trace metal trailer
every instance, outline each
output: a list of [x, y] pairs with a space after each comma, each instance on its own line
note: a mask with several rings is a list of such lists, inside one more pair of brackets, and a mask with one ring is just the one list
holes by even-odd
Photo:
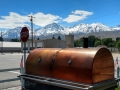
[[25, 74], [26, 75], [20, 75], [20, 77], [24, 78], [25, 82], [25, 88], [29, 90], [115, 90], [116, 87], [117, 89], [118, 83], [118, 79], [113, 79], [105, 81], [95, 84], [92, 85], [88, 84], [79, 83], [75, 82], [62, 80], [58, 79], [51, 78], [38, 76], [33, 75], [29, 75]]

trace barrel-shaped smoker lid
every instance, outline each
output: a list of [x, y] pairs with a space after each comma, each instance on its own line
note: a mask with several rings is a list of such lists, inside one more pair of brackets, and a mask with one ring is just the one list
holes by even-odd
[[52, 77], [51, 70], [52, 72], [52, 66], [51, 66], [55, 53], [61, 49], [59, 48], [42, 48], [38, 49], [34, 49], [33, 51], [31, 51], [27, 58], [26, 63], [26, 73], [31, 74], [37, 75], [44, 76]]
[[[26, 63], [26, 74], [30, 74], [42, 76], [54, 78], [65, 80], [73, 81], [76, 82], [80, 82], [89, 84], [93, 84], [114, 78], [114, 63], [113, 58], [110, 52], [107, 48], [67, 48], [63, 49], [59, 48], [43, 48], [41, 49], [36, 49], [31, 52], [28, 57]], [[40, 58], [40, 62], [39, 60]]]

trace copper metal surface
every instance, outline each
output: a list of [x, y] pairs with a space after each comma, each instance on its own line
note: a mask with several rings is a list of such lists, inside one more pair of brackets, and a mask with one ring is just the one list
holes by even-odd
[[[49, 77], [54, 78], [71, 81], [84, 83], [89, 84], [93, 84], [107, 80], [114, 78], [114, 65], [113, 58], [109, 50], [105, 48], [67, 48], [63, 49], [57, 48], [42, 48], [40, 49], [36, 49], [31, 52], [28, 57], [26, 63], [26, 74], [31, 74], [36, 75]], [[37, 60], [40, 58], [40, 61]]]
[[[31, 74], [45, 76], [50, 76], [51, 77], [52, 76], [51, 71], [52, 73], [52, 69], [51, 64], [53, 63], [53, 59], [56, 52], [60, 50], [60, 48], [56, 48], [48, 49], [50, 48], [44, 49], [46, 48], [42, 48], [40, 49], [36, 49], [31, 52], [28, 56], [26, 62], [26, 72], [27, 74]], [[40, 59], [39, 63], [38, 60], [38, 59]]]
[[100, 49], [95, 56], [93, 63], [93, 67], [92, 70], [93, 68], [92, 73], [93, 79], [93, 83], [95, 83], [106, 80], [112, 78], [114, 78], [114, 63], [113, 58], [110, 52], [111, 51], [109, 51], [106, 49]]

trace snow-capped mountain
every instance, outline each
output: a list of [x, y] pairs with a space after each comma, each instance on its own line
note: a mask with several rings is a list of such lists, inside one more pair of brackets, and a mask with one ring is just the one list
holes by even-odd
[[60, 33], [62, 32], [60, 31], [64, 31], [64, 28], [61, 26], [55, 23], [52, 23], [45, 26], [45, 27], [35, 30], [35, 35], [37, 36], [42, 35], [46, 35], [44, 36], [49, 35]]
[[108, 31], [112, 31], [112, 29], [100, 23], [86, 24], [83, 24], [83, 23], [70, 28], [67, 28], [64, 30], [70, 33], [75, 33], [73, 34], [78, 33], [88, 33], [95, 32]]
[[3, 38], [16, 38], [20, 37], [20, 32], [22, 28], [23, 27], [16, 27], [16, 28], [4, 31], [3, 34]]
[[58, 30], [63, 30], [65, 29], [61, 26], [55, 23], [52, 23], [47, 25], [42, 29], [46, 29], [55, 30], [57, 31]]
[[[18, 27], [8, 30], [6, 30], [3, 32], [2, 33], [3, 38], [11, 39], [14, 38], [20, 38], [20, 33], [22, 29], [22, 27]], [[31, 34], [31, 31], [29, 27], [27, 27], [29, 30], [29, 34]]]
[[120, 25], [118, 25], [114, 27], [113, 30], [120, 30]]
[[[34, 36], [38, 37], [40, 36], [44, 37], [42, 36], [49, 36], [57, 34], [62, 35], [75, 34], [73, 35], [80, 34], [82, 33], [83, 34], [98, 32], [111, 31], [113, 31], [120, 30], [120, 25], [116, 26], [112, 28], [105, 25], [101, 23], [85, 24], [84, 23], [76, 25], [72, 27], [66, 27], [59, 25], [55, 23], [52, 23], [45, 26], [46, 27], [41, 27], [35, 30], [34, 31]], [[3, 38], [11, 38], [9, 39], [14, 38], [19, 38], [20, 36], [20, 32], [22, 28], [23, 27], [16, 27], [16, 28], [4, 31], [3, 34]], [[31, 31], [29, 27], [28, 27], [30, 36], [31, 38]]]

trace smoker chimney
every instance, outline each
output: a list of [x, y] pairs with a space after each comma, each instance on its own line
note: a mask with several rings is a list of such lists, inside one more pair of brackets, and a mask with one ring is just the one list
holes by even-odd
[[84, 38], [83, 36], [83, 48], [88, 48], [88, 38]]

